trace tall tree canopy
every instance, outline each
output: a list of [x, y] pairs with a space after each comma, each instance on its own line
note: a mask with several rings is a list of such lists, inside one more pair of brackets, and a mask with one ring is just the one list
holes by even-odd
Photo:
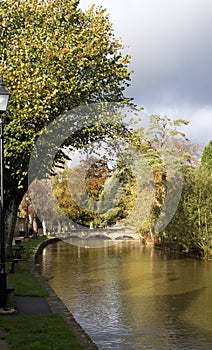
[[5, 160], [6, 174], [5, 178], [6, 222], [8, 234], [13, 231], [14, 215], [27, 187], [27, 172], [29, 160], [33, 145], [46, 126], [63, 112], [85, 103], [104, 101], [126, 101], [124, 94], [125, 87], [129, 85], [130, 77], [128, 70], [129, 56], [121, 56], [122, 45], [115, 37], [111, 24], [104, 9], [91, 7], [88, 11], [84, 12], [78, 8], [79, 0], [6, 0], [0, 2], [0, 76], [3, 76], [6, 87], [11, 94], [8, 111], [5, 117]]

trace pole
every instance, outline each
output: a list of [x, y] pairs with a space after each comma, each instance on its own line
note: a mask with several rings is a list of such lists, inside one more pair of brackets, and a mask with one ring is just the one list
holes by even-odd
[[26, 200], [26, 237], [30, 236], [29, 235], [29, 198], [27, 193]]
[[0, 308], [6, 308], [7, 296], [7, 280], [5, 262], [5, 235], [4, 214], [4, 122], [2, 114], [0, 114], [0, 158], [1, 164], [0, 169], [1, 183], [1, 187], [0, 191], [1, 195], [1, 244], [1, 259], [0, 278]]

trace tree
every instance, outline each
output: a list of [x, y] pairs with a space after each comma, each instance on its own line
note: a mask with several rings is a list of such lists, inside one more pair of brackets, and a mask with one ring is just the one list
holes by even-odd
[[[5, 85], [11, 94], [8, 110], [5, 120], [5, 225], [8, 236], [8, 245], [11, 245], [17, 209], [27, 188], [27, 174], [30, 155], [34, 144], [47, 125], [64, 112], [82, 104], [103, 101], [127, 101], [124, 95], [124, 88], [129, 85], [130, 77], [128, 70], [129, 56], [121, 56], [122, 44], [115, 39], [112, 27], [104, 9], [91, 7], [85, 14], [78, 8], [79, 0], [17, 0], [19, 1], [6, 0], [0, 2], [0, 74], [4, 79]], [[84, 142], [88, 141], [89, 128], [84, 138]], [[83, 139], [83, 134], [77, 136]]]
[[[77, 172], [73, 173], [71, 169], [69, 169], [66, 167], [63, 171], [58, 173], [53, 179], [53, 193], [57, 201], [54, 211], [57, 212], [58, 208], [60, 208], [65, 215], [66, 217], [71, 219], [75, 222], [80, 222], [81, 209], [78, 205], [74, 200], [67, 182], [67, 179], [70, 175], [72, 179], [77, 179]], [[77, 186], [77, 182], [75, 180], [74, 187], [79, 195], [78, 190], [79, 190]], [[57, 218], [57, 215], [54, 215], [54, 218]]]
[[208, 257], [212, 250], [212, 175], [208, 168], [204, 166], [194, 167], [184, 167], [184, 183], [182, 195], [178, 208], [172, 220], [165, 230], [167, 242], [174, 243], [181, 247], [184, 252], [189, 253], [194, 251], [200, 253], [203, 257]]
[[57, 216], [56, 205], [56, 199], [49, 196], [49, 193], [51, 189], [51, 185], [49, 180], [48, 179], [44, 179], [40, 181], [37, 178], [29, 187], [28, 192], [31, 205], [31, 211], [33, 215], [34, 219], [35, 222], [39, 221], [42, 223], [43, 233], [47, 235], [47, 222], [51, 222], [53, 218], [56, 220], [58, 215]]
[[64, 171], [59, 172], [55, 178], [53, 189], [54, 194], [61, 209], [65, 215], [76, 223], [88, 226], [92, 222], [93, 226], [99, 225], [104, 226], [114, 223], [119, 219], [125, 218], [129, 213], [133, 204], [132, 192], [133, 184], [133, 177], [129, 169], [123, 164], [110, 169], [106, 158], [99, 158], [92, 156], [81, 161], [78, 166], [71, 168], [66, 167]]
[[[156, 222], [155, 231], [158, 233], [162, 231], [172, 214], [172, 198], [176, 195], [172, 195], [175, 191], [175, 186], [179, 181], [179, 173], [184, 162], [190, 159], [190, 155], [187, 151], [187, 146], [185, 152], [185, 141], [188, 142], [185, 134], [178, 129], [183, 125], [188, 125], [189, 121], [182, 119], [177, 119], [173, 120], [167, 116], [151, 115], [149, 119], [149, 126], [146, 133], [144, 134], [145, 142], [140, 149], [144, 154], [153, 173], [155, 188], [155, 202], [152, 208], [152, 212], [150, 216], [152, 221], [152, 229], [155, 221]], [[166, 210], [162, 213], [163, 206]], [[182, 148], [178, 147], [183, 144]], [[152, 238], [152, 233], [150, 231], [151, 236]]]
[[[88, 168], [88, 160], [82, 164], [72, 169], [67, 167], [61, 172], [54, 176], [53, 182], [53, 194], [57, 200], [57, 204], [55, 206], [55, 211], [57, 210], [56, 207], [62, 211], [66, 218], [71, 219], [67, 221], [74, 223], [72, 225], [79, 224], [85, 226], [89, 226], [91, 221], [92, 222], [100, 223], [100, 218], [97, 211], [93, 207], [93, 201], [97, 200], [96, 183], [94, 180], [93, 187], [90, 181], [87, 189], [86, 182], [86, 174], [90, 169], [90, 165]], [[100, 164], [99, 159], [96, 163]], [[89, 180], [91, 174], [89, 171]], [[92, 162], [89, 164], [92, 165]], [[102, 180], [101, 185], [102, 187]]]
[[111, 172], [108, 166], [106, 159], [102, 158], [91, 157], [86, 160], [82, 162], [82, 166], [84, 167], [86, 172], [85, 181], [85, 186], [86, 190], [89, 195], [93, 200], [98, 201], [102, 192], [103, 191], [106, 179], [111, 175]]
[[203, 165], [204, 164], [211, 172], [212, 170], [212, 140], [211, 140], [208, 145], [204, 148], [201, 161]]

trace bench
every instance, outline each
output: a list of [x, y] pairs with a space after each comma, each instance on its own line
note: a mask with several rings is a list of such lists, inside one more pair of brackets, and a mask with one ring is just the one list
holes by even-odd
[[12, 255], [14, 259], [19, 258], [19, 259], [22, 258], [22, 254], [24, 250], [24, 247], [22, 246], [16, 246], [18, 247], [13, 247], [12, 250]]
[[12, 258], [11, 265], [10, 273], [15, 273], [16, 269], [16, 264], [17, 266], [18, 262], [22, 261], [26, 261], [28, 259], [20, 258], [14, 258], [13, 260]]
[[15, 237], [14, 240], [15, 245], [18, 245], [24, 241], [24, 237]]
[[17, 269], [17, 266], [18, 262], [25, 261], [28, 259], [22, 257], [22, 253], [24, 252], [24, 246], [20, 244], [23, 240], [22, 237], [17, 237], [15, 240], [15, 244], [12, 249], [12, 253], [11, 266], [10, 273], [15, 273]]

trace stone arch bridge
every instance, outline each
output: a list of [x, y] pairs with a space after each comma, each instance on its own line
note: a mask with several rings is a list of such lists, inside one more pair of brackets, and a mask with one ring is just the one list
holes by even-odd
[[133, 230], [123, 227], [125, 228], [119, 227], [121, 228], [99, 228], [95, 229], [81, 228], [77, 228], [72, 230], [68, 232], [63, 232], [55, 234], [55, 237], [61, 238], [62, 240], [77, 239], [85, 240], [94, 239], [115, 240], [122, 240], [127, 239], [138, 240], [140, 239], [139, 235], [134, 233]]

